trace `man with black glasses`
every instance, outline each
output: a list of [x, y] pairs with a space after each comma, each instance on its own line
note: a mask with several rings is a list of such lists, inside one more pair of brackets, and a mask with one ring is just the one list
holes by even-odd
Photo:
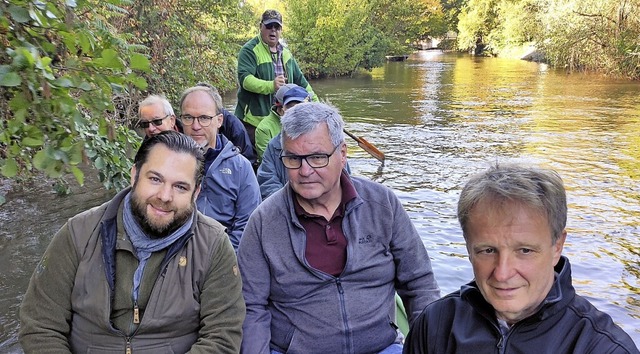
[[440, 296], [427, 252], [416, 230], [399, 200], [390, 189], [372, 181], [350, 176], [345, 172], [347, 148], [343, 136], [344, 123], [338, 111], [329, 105], [314, 102], [297, 104], [282, 116], [282, 162], [288, 171], [289, 183], [265, 200], [253, 213], [245, 229], [238, 252], [238, 259], [243, 282], [243, 293], [247, 307], [247, 315], [243, 327], [242, 353], [253, 354], [296, 353], [372, 353], [397, 354], [402, 352], [401, 335], [393, 321], [395, 309], [394, 290], [400, 295], [411, 320], [419, 315], [423, 308]]
[[199, 85], [184, 90], [180, 101], [181, 111], [180, 120], [183, 126], [184, 133], [190, 136], [205, 150], [205, 161], [204, 166], [205, 176], [202, 182], [201, 191], [197, 199], [197, 207], [200, 212], [215, 219], [226, 227], [233, 247], [237, 250], [242, 233], [250, 215], [261, 201], [260, 193], [256, 177], [250, 162], [240, 152], [224, 135], [217, 133], [223, 121], [222, 104], [220, 97], [211, 87]]
[[[223, 115], [223, 121], [218, 133], [223, 135], [232, 142], [235, 146], [239, 148], [242, 155], [246, 157], [254, 166], [257, 164], [257, 158], [255, 149], [244, 126], [243, 122], [232, 113], [223, 107], [221, 111]], [[215, 101], [220, 103], [222, 106], [222, 99], [217, 88], [205, 82], [196, 83], [196, 86], [204, 86], [210, 88]], [[179, 120], [178, 123], [182, 123]]]
[[176, 124], [176, 118], [172, 106], [166, 98], [158, 95], [150, 95], [139, 103], [138, 111], [139, 119], [136, 126], [144, 131], [146, 138], [167, 130], [174, 130], [178, 131]]
[[282, 16], [277, 10], [266, 10], [261, 17], [260, 28], [260, 34], [246, 43], [242, 48], [238, 57], [238, 81], [240, 85], [237, 95], [237, 105], [234, 114], [243, 121], [252, 142], [255, 147], [255, 130], [259, 123], [270, 114], [271, 108], [275, 103], [275, 94], [279, 88], [287, 83], [297, 84], [308, 91], [315, 102], [317, 99], [310, 85], [304, 76], [290, 51], [279, 42], [282, 31]]

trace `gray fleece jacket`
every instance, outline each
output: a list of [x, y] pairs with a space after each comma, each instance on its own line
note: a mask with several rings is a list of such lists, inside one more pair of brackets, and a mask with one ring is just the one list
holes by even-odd
[[288, 184], [263, 202], [251, 216], [240, 243], [238, 257], [243, 283], [243, 293], [247, 307], [247, 315], [243, 327], [242, 353], [258, 354], [267, 353], [272, 349], [288, 353], [377, 353], [398, 340], [394, 321], [394, 289], [400, 295], [411, 319], [416, 318], [425, 306], [441, 296], [433, 274], [428, 254], [416, 230], [398, 199], [390, 189], [374, 182], [359, 178], [350, 177], [359, 196], [347, 203], [342, 226], [348, 242], [346, 266], [338, 278], [312, 268], [305, 258], [306, 234], [296, 215], [292, 201], [293, 192]]

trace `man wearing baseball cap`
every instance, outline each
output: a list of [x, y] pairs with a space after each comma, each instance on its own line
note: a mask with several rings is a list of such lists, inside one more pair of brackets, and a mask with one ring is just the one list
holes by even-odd
[[[280, 118], [284, 113], [286, 104], [291, 102], [291, 107], [296, 103], [309, 101], [311, 100], [311, 96], [308, 91], [297, 85], [293, 84], [285, 84], [275, 93], [276, 101], [272, 108], [270, 115], [263, 119], [257, 127], [255, 133], [255, 142], [258, 158], [261, 159], [270, 140], [280, 133], [281, 128]], [[288, 99], [288, 102], [284, 101]]]
[[275, 10], [267, 10], [262, 15], [260, 25], [260, 34], [249, 41], [242, 48], [238, 57], [238, 81], [240, 85], [237, 95], [237, 103], [235, 115], [242, 120], [255, 147], [255, 131], [260, 122], [271, 114], [271, 106], [276, 103], [275, 94], [285, 83], [293, 83], [305, 89], [316, 102], [317, 98], [312, 89], [289, 50], [280, 43], [283, 23], [281, 14]]

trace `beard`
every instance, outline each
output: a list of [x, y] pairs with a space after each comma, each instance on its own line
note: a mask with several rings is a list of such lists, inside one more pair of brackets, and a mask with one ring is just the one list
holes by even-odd
[[[171, 203], [166, 203], [154, 197], [144, 200], [135, 193], [135, 188], [133, 188], [131, 200], [131, 208], [134, 218], [147, 236], [152, 239], [157, 239], [165, 237], [169, 235], [186, 223], [188, 219], [192, 216], [194, 209], [193, 202], [187, 207], [178, 211]], [[147, 204], [151, 204], [164, 210], [173, 210], [174, 214], [173, 219], [166, 221], [158, 220], [151, 218], [147, 215]]]

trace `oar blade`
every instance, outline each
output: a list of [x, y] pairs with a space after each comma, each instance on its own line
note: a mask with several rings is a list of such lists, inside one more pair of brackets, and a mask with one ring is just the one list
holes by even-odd
[[372, 144], [367, 141], [363, 138], [357, 136], [350, 132], [343, 128], [343, 130], [346, 134], [357, 142], [359, 146], [372, 156], [378, 160], [384, 163], [385, 157], [384, 153], [383, 153]]
[[359, 138], [360, 140], [357, 144], [366, 151], [372, 156], [381, 162], [385, 162], [385, 155], [372, 144], [367, 141], [363, 138]]

